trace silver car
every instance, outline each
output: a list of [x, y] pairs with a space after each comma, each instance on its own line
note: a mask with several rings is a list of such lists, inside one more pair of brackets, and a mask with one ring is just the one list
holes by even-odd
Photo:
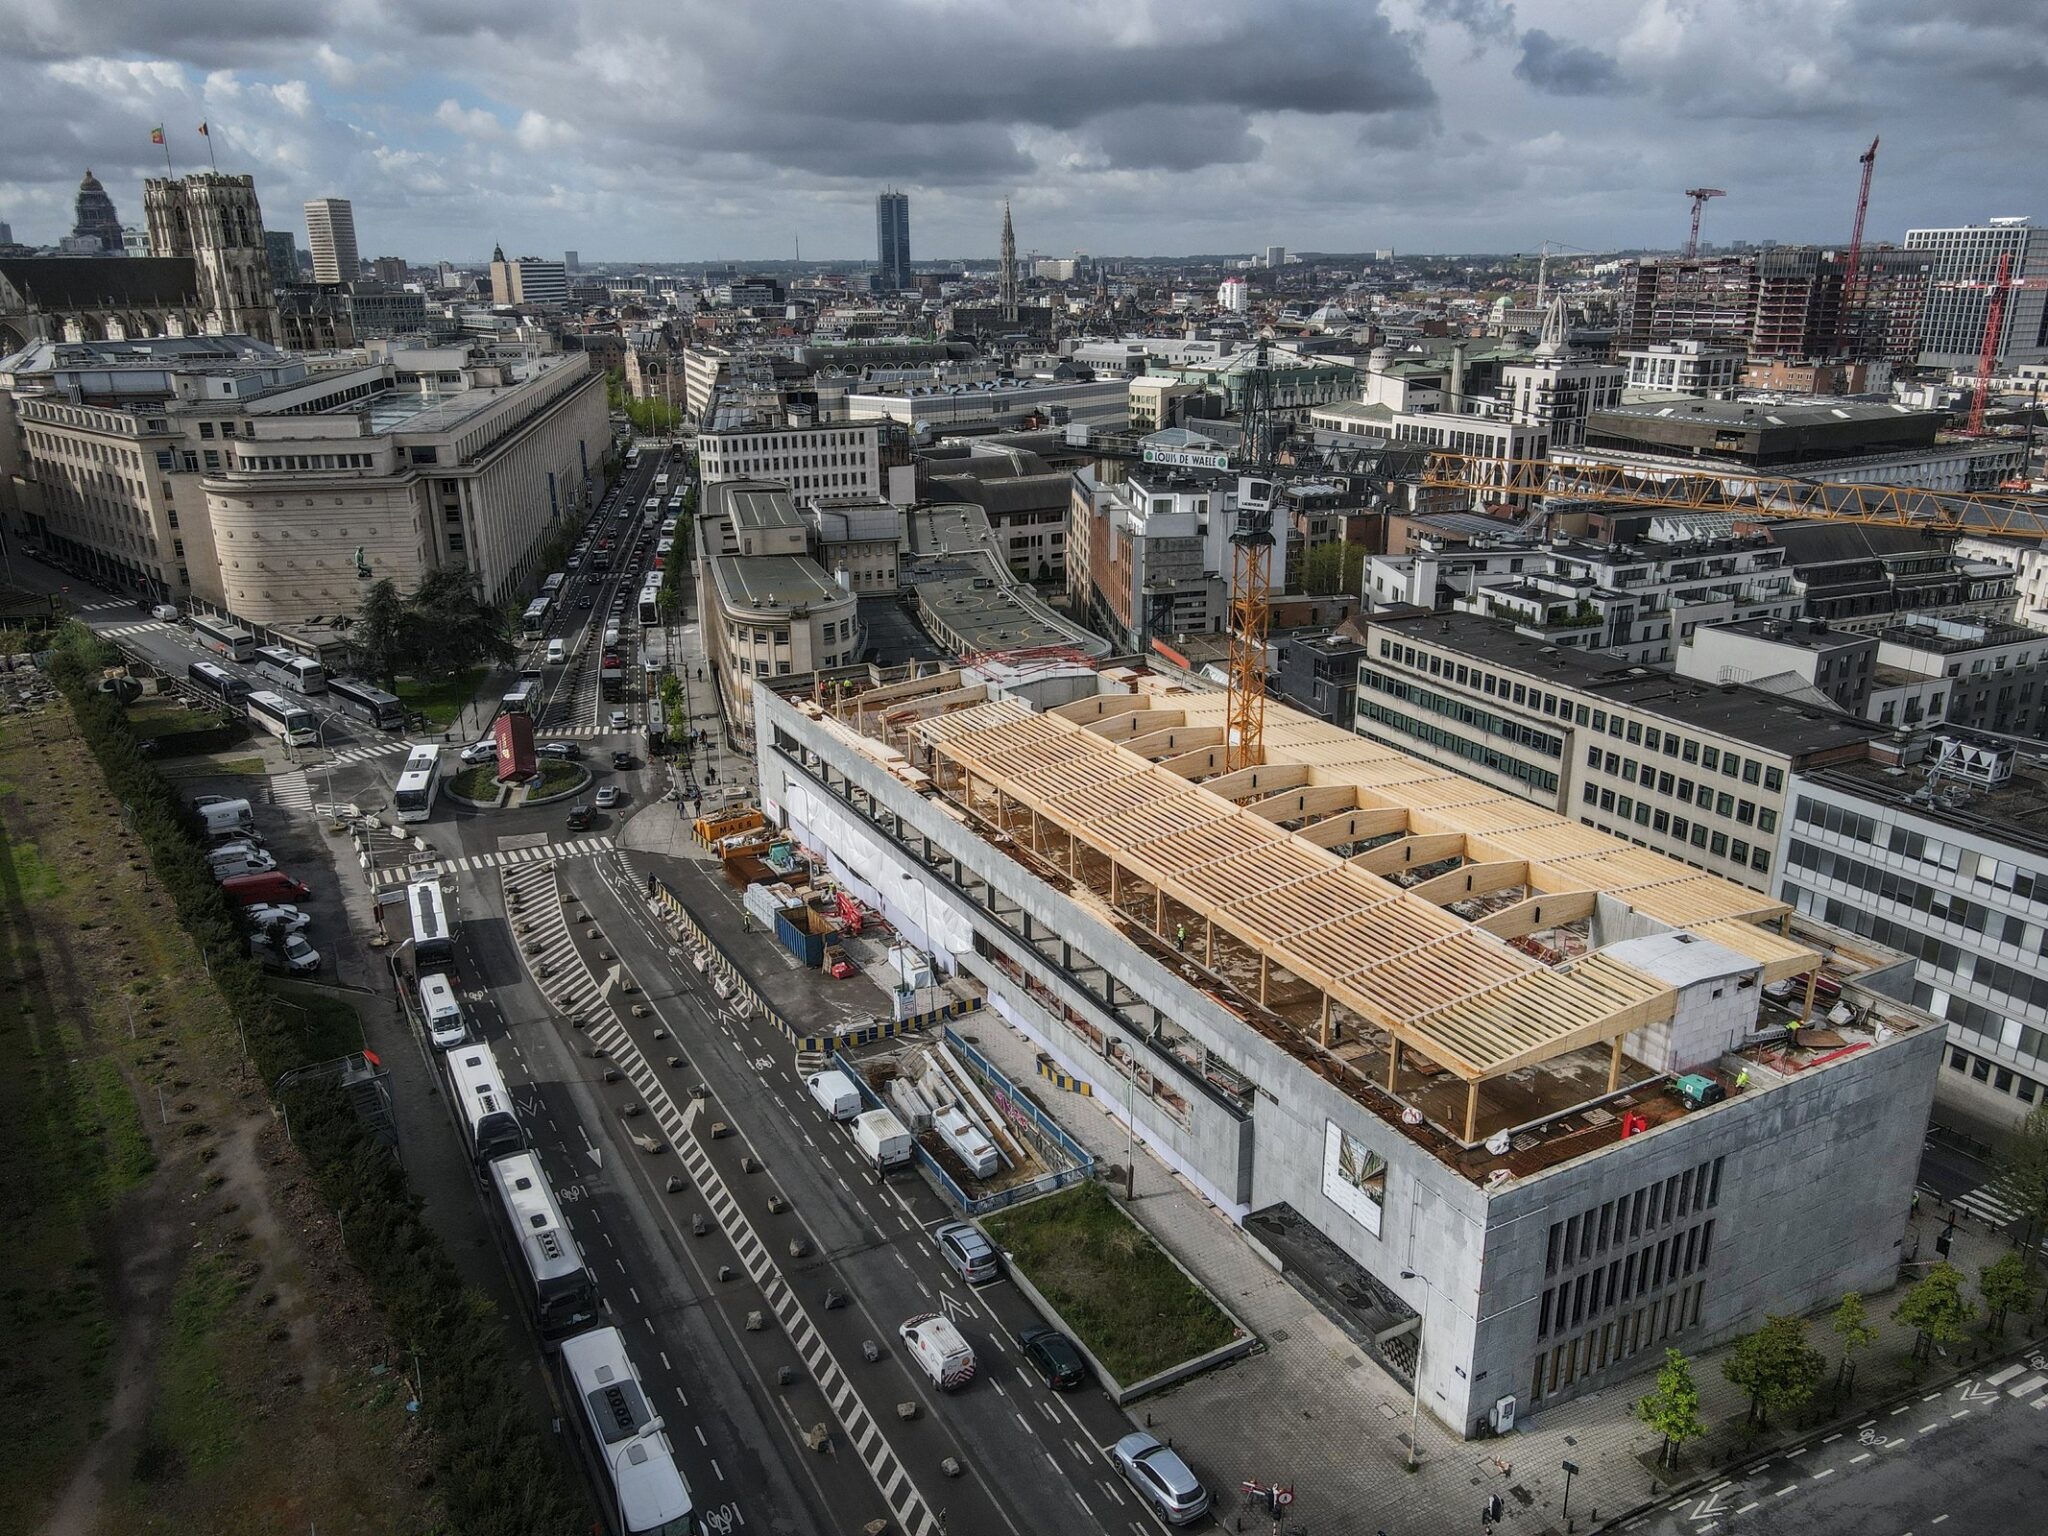
[[968, 1223], [955, 1221], [943, 1224], [934, 1230], [933, 1236], [941, 1254], [964, 1282], [975, 1284], [995, 1278], [1000, 1271], [1000, 1260], [995, 1248], [980, 1230]]
[[1191, 1523], [1209, 1509], [1210, 1494], [1175, 1451], [1147, 1432], [1138, 1431], [1121, 1438], [1112, 1448], [1112, 1459], [1130, 1483], [1170, 1526]]

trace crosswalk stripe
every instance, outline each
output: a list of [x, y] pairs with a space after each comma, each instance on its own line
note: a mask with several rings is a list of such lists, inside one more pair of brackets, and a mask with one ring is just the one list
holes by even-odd
[[1979, 1187], [1957, 1197], [1952, 1203], [1956, 1206], [1968, 1211], [1997, 1226], [2004, 1226], [2018, 1219], [2020, 1213], [2007, 1206], [1984, 1187]]
[[2048, 1376], [2038, 1372], [2007, 1390], [2009, 1395], [2017, 1398], [2026, 1396], [2037, 1391], [2044, 1386], [2048, 1386]]

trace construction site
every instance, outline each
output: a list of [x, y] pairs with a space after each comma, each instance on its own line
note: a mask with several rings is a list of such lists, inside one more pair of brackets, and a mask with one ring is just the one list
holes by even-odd
[[[1231, 765], [1233, 699], [1124, 666], [1038, 652], [933, 671], [756, 688], [761, 807], [770, 822], [931, 965], [985, 994], [988, 1007], [1095, 1095], [1385, 1362], [1408, 1371], [1420, 1339], [1425, 1403], [1464, 1433], [1484, 1433], [1503, 1410], [1586, 1391], [1675, 1334], [1707, 1342], [1753, 1323], [1766, 1288], [1776, 1309], [1894, 1265], [1941, 1031], [1898, 997], [1911, 971], [1898, 956], [1795, 917], [1783, 904], [1261, 699], [1259, 762]], [[1552, 1293], [1597, 1251], [1612, 1276], [1564, 1305]], [[1425, 1321], [1427, 1285], [1453, 1299]]]

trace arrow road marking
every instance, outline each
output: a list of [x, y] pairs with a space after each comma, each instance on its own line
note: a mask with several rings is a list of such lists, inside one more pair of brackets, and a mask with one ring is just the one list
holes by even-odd
[[1700, 1501], [1691, 1511], [1688, 1518], [1695, 1522], [1712, 1519], [1723, 1512], [1722, 1491], [1716, 1490]]
[[1993, 1385], [1975, 1381], [1969, 1381], [1964, 1384], [1959, 1400], [1966, 1402], [1987, 1401], [1996, 1401], [1999, 1394]]

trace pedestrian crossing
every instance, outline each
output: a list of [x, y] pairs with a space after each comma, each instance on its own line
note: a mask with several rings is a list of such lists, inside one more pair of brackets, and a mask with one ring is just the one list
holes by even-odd
[[125, 638], [147, 634], [158, 633], [170, 630], [175, 626], [159, 621], [152, 621], [99, 629], [97, 632], [100, 636], [111, 638]]
[[312, 789], [305, 773], [299, 769], [270, 777], [270, 792], [273, 803], [283, 808], [310, 813], [314, 807]]
[[133, 599], [113, 599], [80, 605], [79, 612], [99, 612], [125, 609], [130, 611], [136, 606]]
[[1980, 1186], [1956, 1197], [1951, 1203], [1956, 1207], [1978, 1218], [1996, 1231], [2020, 1219], [2021, 1213], [1999, 1200], [1988, 1186]]
[[338, 766], [406, 752], [410, 750], [410, 743], [400, 740], [394, 741], [375, 742], [363, 745], [336, 749], [326, 761], [326, 765]]
[[613, 851], [615, 843], [608, 835], [534, 846], [508, 849], [449, 860], [441, 860], [416, 866], [409, 870], [385, 870], [379, 872], [379, 884], [386, 886], [402, 885], [426, 876], [514, 867], [549, 860], [595, 856]]

